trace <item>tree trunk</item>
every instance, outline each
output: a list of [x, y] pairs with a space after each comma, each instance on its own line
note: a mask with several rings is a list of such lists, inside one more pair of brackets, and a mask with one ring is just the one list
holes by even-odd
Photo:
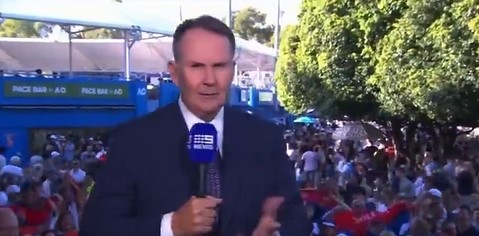
[[415, 156], [416, 154], [415, 150], [417, 145], [415, 138], [416, 132], [417, 132], [418, 124], [416, 121], [411, 121], [407, 126], [406, 130], [405, 139], [406, 145], [405, 149], [407, 157], [411, 162], [412, 166], [416, 164], [416, 160]]
[[392, 142], [394, 146], [396, 152], [395, 155], [401, 154], [405, 154], [406, 152], [404, 142], [404, 136], [401, 130], [402, 126], [402, 122], [401, 120], [396, 118], [391, 118], [393, 119], [389, 120], [388, 125], [390, 128], [390, 134], [387, 135], [392, 138]]
[[443, 125], [439, 131], [441, 142], [441, 146], [443, 151], [443, 158], [449, 158], [445, 156], [444, 155], [446, 153], [450, 153], [450, 151], [452, 151], [455, 142], [458, 135], [457, 126], [451, 126], [445, 125], [444, 127]]
[[440, 136], [438, 132], [438, 128], [440, 130], [441, 128], [439, 124], [439, 127], [435, 124], [430, 123], [430, 124], [425, 125], [425, 130], [430, 136], [432, 144], [432, 153], [435, 159], [440, 160], [442, 157], [442, 142]]

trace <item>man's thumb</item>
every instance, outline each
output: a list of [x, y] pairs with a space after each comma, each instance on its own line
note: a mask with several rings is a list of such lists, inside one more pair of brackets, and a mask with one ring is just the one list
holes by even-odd
[[272, 197], [270, 197], [266, 199], [266, 200], [263, 204], [263, 214], [266, 214], [276, 219], [278, 210], [284, 201], [285, 200], [284, 197], [276, 196]]

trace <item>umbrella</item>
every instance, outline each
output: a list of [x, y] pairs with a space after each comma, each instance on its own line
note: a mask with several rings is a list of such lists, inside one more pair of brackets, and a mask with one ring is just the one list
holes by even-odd
[[300, 117], [294, 120], [293, 122], [296, 123], [313, 124], [315, 123], [315, 119], [309, 117], [303, 116], [304, 117]]
[[356, 122], [347, 124], [342, 127], [335, 130], [332, 135], [333, 139], [340, 140], [351, 140], [356, 141], [368, 139], [372, 140], [376, 140], [384, 137], [384, 133], [380, 130], [374, 126], [370, 124], [361, 122]]

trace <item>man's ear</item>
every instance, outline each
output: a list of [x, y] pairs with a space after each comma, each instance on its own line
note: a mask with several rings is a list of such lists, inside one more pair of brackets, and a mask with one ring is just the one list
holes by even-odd
[[173, 60], [168, 62], [168, 71], [170, 75], [172, 80], [175, 85], [179, 87], [179, 85], [178, 72], [176, 63]]

